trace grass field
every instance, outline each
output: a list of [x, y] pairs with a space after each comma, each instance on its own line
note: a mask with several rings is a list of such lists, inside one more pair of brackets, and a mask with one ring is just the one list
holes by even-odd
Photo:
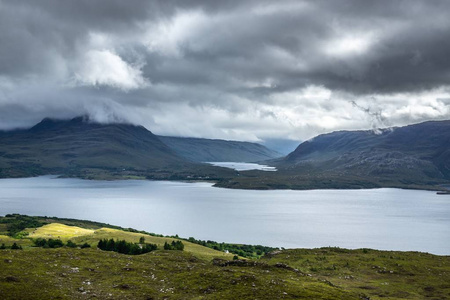
[[[171, 237], [164, 237], [99, 226], [102, 224], [68, 219], [67, 223], [81, 225], [75, 226], [59, 223], [51, 223], [35, 228], [27, 228], [28, 236], [18, 239], [1, 234], [0, 241], [8, 246], [15, 242], [23, 246], [23, 250], [0, 250], [0, 299], [226, 299], [450, 299], [450, 256], [439, 256], [416, 252], [380, 251], [368, 249], [351, 250], [336, 248], [306, 249], [291, 249], [276, 251], [257, 259], [233, 260], [233, 255], [218, 251], [182, 240], [185, 246], [184, 251], [161, 251], [163, 243], [177, 240]], [[141, 237], [145, 237], [145, 242], [158, 244], [159, 250], [141, 255], [128, 255], [99, 250], [95, 247], [99, 239], [110, 238], [138, 242]], [[88, 243], [93, 247], [84, 249], [63, 247], [55, 249], [48, 249], [32, 247], [32, 238], [60, 238], [65, 242], [69, 239], [79, 245]], [[35, 217], [22, 217], [18, 220], [36, 221]], [[1, 223], [3, 230], [7, 230], [5, 223]]]
[[[111, 228], [87, 229], [75, 226], [69, 226], [58, 223], [51, 223], [35, 229], [26, 229], [30, 233], [28, 237], [31, 238], [52, 238], [56, 239], [58, 238], [65, 242], [70, 240], [78, 244], [88, 243], [93, 247], [95, 247], [100, 239], [110, 239], [125, 240], [129, 242], [137, 243], [141, 237], [145, 237], [145, 242], [155, 244], [156, 244], [161, 250], [165, 242], [172, 243], [177, 238], [159, 237], [146, 234], [130, 232]], [[184, 251], [188, 252], [197, 257], [197, 258], [210, 260], [215, 257], [232, 259], [233, 255], [231, 254], [218, 251], [205, 247], [185, 241], [182, 242], [185, 246]], [[10, 238], [8, 242], [10, 244], [15, 240]]]

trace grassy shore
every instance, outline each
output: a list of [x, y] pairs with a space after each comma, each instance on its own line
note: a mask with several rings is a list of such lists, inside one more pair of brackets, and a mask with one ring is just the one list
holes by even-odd
[[[0, 249], [0, 299], [233, 299], [450, 299], [450, 257], [414, 252], [380, 251], [368, 249], [350, 250], [335, 248], [277, 250], [258, 259], [233, 259], [233, 255], [182, 240], [185, 246], [184, 251], [163, 250], [162, 244], [178, 239], [116, 228], [110, 225], [85, 221], [49, 218], [22, 217], [0, 218], [0, 242], [8, 247], [15, 243], [22, 246], [23, 250]], [[140, 255], [128, 255], [99, 250], [96, 246], [99, 239], [110, 238], [136, 243], [143, 236], [148, 243], [158, 244], [158, 250]], [[66, 243], [70, 240], [79, 245], [87, 242], [91, 247], [86, 249], [65, 247], [54, 249], [37, 248], [33, 246], [33, 238], [58, 238]], [[11, 227], [18, 219], [26, 223], [38, 220], [41, 225], [14, 232], [15, 237], [9, 236]]]

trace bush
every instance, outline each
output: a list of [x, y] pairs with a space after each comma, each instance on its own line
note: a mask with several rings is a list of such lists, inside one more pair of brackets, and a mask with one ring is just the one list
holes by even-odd
[[91, 245], [85, 242], [82, 246], [81, 244], [81, 249], [88, 248], [92, 247], [91, 246]]
[[17, 243], [14, 243], [11, 247], [12, 250], [22, 250], [22, 248], [19, 244], [18, 246]]
[[49, 239], [39, 238], [32, 241], [37, 247], [50, 248], [58, 248], [63, 246], [64, 245], [62, 241], [59, 239]]
[[187, 240], [190, 242], [194, 243], [210, 248], [220, 251], [227, 251], [236, 255], [251, 258], [258, 257], [271, 252], [278, 249], [278, 248], [267, 247], [259, 245], [247, 245], [235, 244], [219, 243], [215, 241], [207, 240], [208, 241], [201, 240], [197, 240], [190, 236]]
[[48, 242], [48, 246], [51, 248], [56, 248], [63, 247], [64, 244], [63, 243], [60, 239], [49, 239]]
[[106, 240], [108, 239], [103, 239], [98, 241], [97, 247], [102, 250], [107, 251], [112, 251], [124, 254], [137, 255], [147, 253], [153, 251], [157, 249], [157, 244], [143, 244], [143, 245], [136, 243], [131, 243], [124, 240], [119, 240], [115, 241], [112, 239]]
[[6, 247], [4, 243], [0, 246], [0, 250], [6, 249]]
[[66, 244], [66, 246], [72, 248], [76, 248], [77, 246], [75, 243], [70, 240], [68, 240]]
[[21, 231], [17, 233], [13, 236], [13, 237], [17, 239], [22, 239], [30, 234], [28, 233], [30, 232], [25, 231]]
[[164, 250], [180, 250], [180, 251], [184, 250], [184, 244], [180, 241], [172, 241], [172, 243], [170, 244], [166, 242], [165, 242], [164, 246]]

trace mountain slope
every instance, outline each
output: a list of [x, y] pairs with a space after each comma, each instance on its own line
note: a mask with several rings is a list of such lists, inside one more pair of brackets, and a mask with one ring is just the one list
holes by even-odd
[[271, 159], [281, 157], [281, 154], [256, 143], [211, 139], [158, 136], [162, 142], [163, 142], [175, 151], [178, 155], [191, 161], [198, 162], [253, 162]]
[[372, 176], [397, 177], [405, 179], [450, 179], [450, 121], [435, 121], [396, 128], [383, 130], [380, 135], [370, 131], [342, 131], [321, 135], [311, 140], [300, 144], [297, 149], [280, 162], [283, 167], [307, 170], [313, 172], [348, 174], [360, 176]]
[[239, 177], [216, 184], [222, 187], [256, 189], [289, 189], [366, 188], [389, 187], [428, 189], [443, 189], [438, 185], [450, 183], [450, 121], [432, 121], [423, 123], [401, 127], [381, 130], [379, 134], [369, 131], [341, 131], [320, 135], [299, 145], [297, 149], [284, 158], [267, 162], [269, 164], [277, 167], [278, 172], [241, 172]]
[[80, 117], [70, 120], [59, 120], [45, 119], [30, 129], [17, 131], [3, 132], [0, 136], [0, 176], [7, 177], [18, 174], [18, 176], [43, 174], [51, 172], [60, 172], [69, 169], [91, 168], [110, 169], [129, 169], [144, 170], [156, 168], [178, 167], [188, 162], [178, 156], [168, 147], [149, 131], [143, 127], [126, 124], [101, 124], [90, 122], [85, 118]]

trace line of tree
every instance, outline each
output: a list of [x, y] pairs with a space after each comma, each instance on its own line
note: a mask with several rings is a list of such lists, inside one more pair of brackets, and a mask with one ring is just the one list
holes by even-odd
[[259, 257], [265, 254], [273, 251], [278, 250], [278, 248], [268, 247], [260, 245], [231, 244], [225, 243], [219, 243], [215, 241], [207, 240], [208, 241], [201, 240], [197, 240], [193, 237], [189, 237], [188, 241], [194, 243], [207, 247], [220, 251], [227, 251], [234, 254], [238, 255], [242, 257], [253, 258]]
[[184, 244], [180, 241], [172, 241], [170, 244], [166, 242], [165, 242], [164, 246], [164, 250], [178, 250], [183, 251], [184, 249]]
[[137, 255], [147, 253], [158, 249], [156, 244], [143, 243], [145, 244], [134, 243], [128, 242], [124, 240], [116, 240], [112, 239], [102, 239], [98, 241], [97, 247], [102, 250], [107, 251], [112, 251], [124, 254]]
[[49, 238], [50, 239], [40, 238], [36, 238], [38, 239], [34, 239], [33, 242], [36, 247], [51, 248], [59, 248], [64, 246], [64, 245], [63, 241], [59, 239], [55, 239]]
[[10, 247], [7, 247], [3, 242], [1, 246], [0, 245], [0, 250], [8, 249], [17, 250], [22, 250], [22, 246], [17, 244], [18, 243], [12, 243], [14, 244]]
[[[0, 223], [7, 224], [7, 232], [9, 236], [19, 238], [23, 238], [23, 236], [17, 236], [20, 232], [27, 228], [35, 228], [43, 226], [48, 223], [39, 220], [35, 217], [25, 216], [26, 215], [7, 214], [4, 218], [0, 219]], [[22, 235], [27, 235], [23, 233], [22, 233]]]
[[63, 241], [59, 239], [55, 239], [49, 238], [51, 239], [40, 238], [38, 238], [33, 240], [33, 242], [36, 247], [51, 248], [59, 248], [64, 246], [72, 248], [80, 247], [81, 248], [89, 248], [91, 244], [86, 243], [79, 245], [76, 244], [70, 240], [69, 239], [65, 245], [64, 245]]

